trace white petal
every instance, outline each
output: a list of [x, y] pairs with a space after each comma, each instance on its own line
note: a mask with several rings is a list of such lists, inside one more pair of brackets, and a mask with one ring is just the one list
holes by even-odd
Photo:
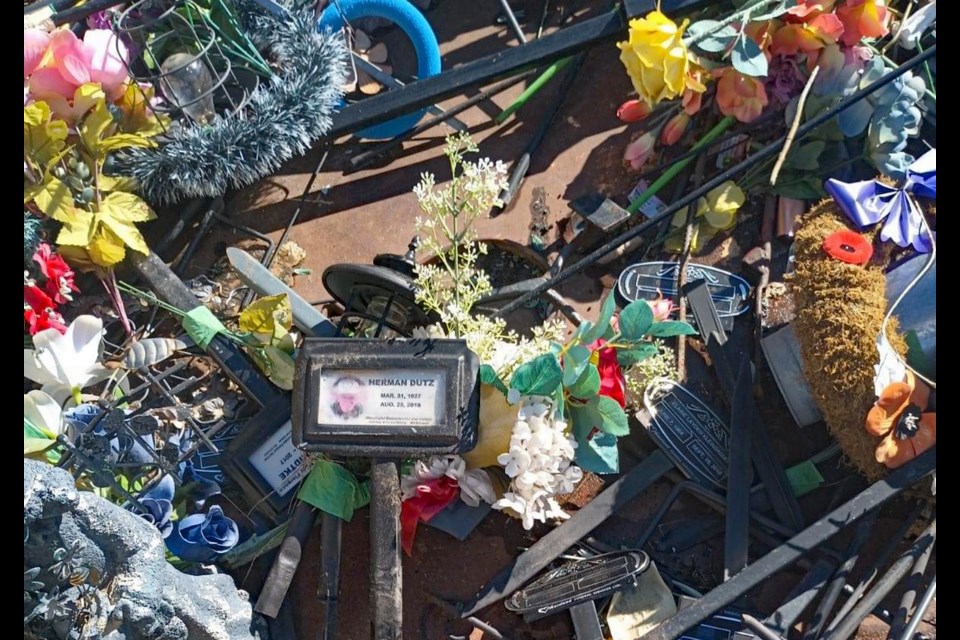
[[519, 391], [514, 388], [509, 388], [507, 396], [507, 400], [510, 405], [515, 404], [520, 401], [521, 396]]
[[50, 433], [58, 435], [62, 432], [62, 415], [60, 404], [48, 394], [41, 391], [34, 390], [24, 395], [24, 418], [36, 426]]
[[24, 349], [24, 377], [40, 384], [47, 384], [59, 382], [56, 376], [56, 366], [52, 356], [47, 352], [38, 353], [32, 349]]

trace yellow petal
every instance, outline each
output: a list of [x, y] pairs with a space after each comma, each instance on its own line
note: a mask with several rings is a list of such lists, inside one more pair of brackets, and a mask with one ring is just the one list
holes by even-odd
[[719, 230], [725, 230], [734, 226], [735, 222], [735, 211], [731, 211], [714, 209], [706, 212], [704, 216], [705, 221], [711, 226]]

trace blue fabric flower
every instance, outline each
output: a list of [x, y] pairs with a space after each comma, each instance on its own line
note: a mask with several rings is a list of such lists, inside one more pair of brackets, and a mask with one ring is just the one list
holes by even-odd
[[209, 508], [207, 514], [194, 514], [179, 521], [170, 536], [166, 538], [166, 546], [175, 555], [184, 561], [195, 562], [211, 562], [234, 547], [239, 542], [239, 532], [236, 523], [224, 515], [221, 507], [214, 505]]
[[139, 497], [139, 503], [147, 512], [139, 512], [141, 516], [156, 527], [164, 539], [168, 538], [173, 530], [174, 524], [171, 519], [173, 512], [173, 506], [172, 502], [175, 491], [175, 484], [173, 478], [168, 475], [164, 475], [160, 482]]

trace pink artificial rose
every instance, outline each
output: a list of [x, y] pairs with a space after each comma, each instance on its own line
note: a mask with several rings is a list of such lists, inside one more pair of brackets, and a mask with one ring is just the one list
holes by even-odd
[[731, 67], [727, 67], [720, 71], [717, 84], [716, 101], [719, 109], [724, 115], [736, 117], [740, 122], [749, 123], [756, 119], [768, 103], [768, 98], [762, 80], [742, 74]]
[[87, 59], [91, 81], [100, 83], [102, 88], [110, 100], [115, 100], [120, 97], [128, 77], [126, 64], [128, 59], [128, 51], [126, 45], [109, 29], [90, 29], [85, 33], [83, 43], [87, 53]]
[[49, 33], [41, 29], [35, 29], [24, 30], [24, 79], [28, 78], [36, 69], [39, 65], [49, 45], [51, 39]]
[[690, 124], [691, 118], [686, 112], [682, 111], [667, 122], [661, 133], [660, 141], [663, 145], [668, 146], [675, 144], [678, 142]]
[[656, 136], [652, 131], [639, 137], [628, 144], [625, 150], [624, 157], [624, 163], [628, 165], [634, 170], [639, 171], [652, 156], [654, 151], [656, 140]]

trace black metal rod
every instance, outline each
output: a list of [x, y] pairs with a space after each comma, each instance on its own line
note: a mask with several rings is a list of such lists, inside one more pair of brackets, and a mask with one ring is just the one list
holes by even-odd
[[675, 640], [683, 633], [744, 594], [752, 588], [821, 545], [842, 529], [858, 521], [865, 515], [888, 501], [919, 480], [930, 474], [936, 467], [936, 447], [901, 467], [814, 523], [780, 546], [753, 563], [731, 579], [715, 588], [703, 597], [665, 621], [645, 636], [645, 640]]
[[752, 424], [754, 420], [752, 402], [753, 379], [749, 360], [743, 358], [733, 392], [730, 425], [728, 462], [727, 503], [725, 518], [724, 553], [724, 580], [728, 580], [748, 565], [749, 529], [750, 491], [753, 475], [750, 453]]
[[399, 146], [404, 142], [482, 102], [522, 82], [537, 73], [538, 69], [532, 69], [502, 81], [452, 107], [443, 113], [420, 123], [408, 131], [369, 150], [363, 151], [350, 158], [349, 163], [351, 172], [360, 170], [370, 165], [385, 153]]
[[[667, 207], [657, 215], [626, 231], [603, 245], [547, 281], [539, 285], [496, 312], [495, 317], [503, 317], [538, 297], [547, 289], [552, 288], [564, 282], [601, 258], [615, 251], [622, 245], [669, 218], [676, 212], [695, 202], [710, 191], [728, 180], [742, 176], [743, 172], [758, 163], [778, 153], [786, 139], [784, 135], [761, 150], [713, 178]], [[912, 58], [895, 70], [841, 101], [834, 107], [809, 120], [797, 129], [796, 140], [801, 139], [843, 111], [936, 55], [936, 43], [922, 53]]]
[[920, 624], [936, 593], [936, 575], [934, 575], [917, 608], [910, 620], [909, 624], [898, 640], [912, 640]]
[[752, 616], [744, 613], [741, 616], [743, 623], [761, 640], [785, 640], [782, 636], [767, 627], [763, 622]]
[[342, 520], [324, 511], [321, 516], [321, 551], [320, 574], [318, 588], [318, 596], [325, 609], [325, 616], [324, 627], [319, 636], [319, 640], [337, 640], [338, 636], [339, 606], [339, 582], [342, 530]]
[[895, 613], [888, 637], [899, 636], [907, 626], [907, 620], [911, 610], [913, 609], [916, 598], [924, 581], [924, 575], [936, 544], [930, 544], [917, 559], [908, 576], [905, 589], [898, 609]]
[[863, 574], [844, 604], [835, 615], [827, 630], [831, 630], [837, 621], [845, 617], [860, 599], [879, 574], [881, 569], [889, 562], [901, 542], [922, 512], [923, 504], [918, 503], [908, 518], [903, 521], [897, 531], [887, 539], [885, 543], [870, 566]]
[[848, 546], [845, 559], [834, 575], [814, 613], [804, 634], [802, 640], [816, 640], [825, 626], [829, 615], [833, 609], [849, 577], [859, 558], [860, 551], [867, 540], [879, 515], [879, 509], [865, 517], [858, 525], [856, 531]]
[[934, 520], [923, 533], [907, 551], [903, 553], [871, 590], [856, 604], [847, 616], [837, 622], [824, 636], [824, 640], [845, 640], [855, 633], [860, 624], [871, 612], [908, 573], [916, 561], [936, 539], [936, 520]]

